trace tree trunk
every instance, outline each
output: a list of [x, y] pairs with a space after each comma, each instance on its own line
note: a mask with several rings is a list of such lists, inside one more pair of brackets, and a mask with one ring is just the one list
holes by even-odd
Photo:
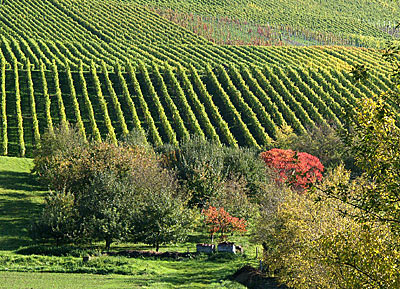
[[157, 242], [156, 245], [156, 252], [160, 251], [159, 250], [159, 242]]
[[108, 238], [104, 241], [106, 241], [106, 250], [109, 251], [110, 249], [111, 244], [112, 242], [111, 238]]

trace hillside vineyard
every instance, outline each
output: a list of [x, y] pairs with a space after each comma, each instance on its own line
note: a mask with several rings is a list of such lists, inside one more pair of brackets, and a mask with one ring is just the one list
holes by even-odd
[[[382, 93], [390, 88], [389, 69], [381, 58], [381, 51], [373, 49], [313, 46], [309, 47], [273, 47], [216, 45], [136, 3], [126, 2], [54, 0], [40, 1], [6, 0], [0, 5], [1, 111], [1, 141], [3, 155], [31, 156], [34, 147], [40, 144], [40, 136], [47, 130], [73, 123], [86, 138], [102, 139], [109, 137], [114, 142], [134, 128], [146, 134], [149, 141], [157, 146], [166, 143], [175, 144], [195, 133], [226, 145], [268, 148], [276, 137], [278, 128], [289, 124], [297, 134], [306, 133], [307, 129], [322, 125], [343, 126], [343, 115], [353, 108], [358, 97]], [[349, 73], [352, 66], [363, 62], [372, 74], [366, 82], [356, 84]]]

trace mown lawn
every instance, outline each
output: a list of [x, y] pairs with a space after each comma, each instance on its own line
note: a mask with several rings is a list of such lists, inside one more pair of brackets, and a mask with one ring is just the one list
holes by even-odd
[[[247, 250], [247, 256], [235, 256], [219, 254], [208, 256], [204, 255], [178, 260], [164, 260], [153, 258], [134, 258], [101, 256], [95, 257], [86, 263], [82, 261], [79, 251], [61, 257], [56, 254], [21, 254], [16, 252], [35, 252], [36, 246], [29, 237], [27, 228], [40, 210], [46, 191], [36, 181], [30, 173], [33, 164], [31, 159], [0, 157], [0, 288], [245, 288], [239, 284], [226, 279], [242, 266], [249, 263], [256, 265], [254, 253], [255, 247], [248, 244], [247, 237], [241, 237], [237, 239]], [[206, 236], [199, 234], [194, 234], [187, 243], [161, 247], [160, 251], [195, 251], [196, 242], [206, 240]], [[111, 250], [132, 249], [152, 249], [144, 244], [116, 244]], [[97, 247], [97, 251], [101, 251], [101, 247]]]

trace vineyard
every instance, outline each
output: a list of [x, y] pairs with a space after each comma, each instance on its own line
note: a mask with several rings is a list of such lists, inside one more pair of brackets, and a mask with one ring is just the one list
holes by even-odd
[[[218, 64], [253, 65], [262, 66], [266, 64], [279, 65], [288, 65], [294, 58], [296, 62], [309, 63], [314, 56], [328, 63], [337, 63], [336, 59], [342, 57], [333, 49], [332, 53], [321, 50], [298, 50], [291, 48], [281, 50], [276, 47], [217, 45], [178, 25], [139, 5], [121, 2], [90, 0], [76, 2], [69, 0], [60, 1], [52, 0], [48, 1], [38, 0], [31, 1], [17, 0], [6, 0], [0, 6], [0, 28], [2, 32], [0, 40], [1, 58], [6, 58], [6, 68], [10, 70], [16, 60], [20, 68], [26, 68], [28, 61], [38, 70], [42, 62], [46, 69], [51, 69], [53, 59], [58, 67], [70, 66], [71, 70], [77, 71], [82, 60], [83, 69], [88, 70], [93, 60], [99, 69], [103, 61], [110, 72], [116, 64], [123, 66], [128, 62], [135, 63], [142, 61], [149, 66], [153, 63], [163, 66], [165, 61], [175, 68], [181, 65], [188, 69], [192, 65], [201, 70], [209, 63]], [[366, 53], [361, 51], [350, 53], [362, 55]], [[338, 65], [347, 64], [342, 60]], [[373, 57], [380, 54], [376, 52]], [[318, 65], [318, 61], [312, 62]]]
[[[68, 123], [74, 123], [85, 138], [103, 139], [108, 137], [114, 142], [134, 128], [147, 135], [148, 140], [155, 145], [166, 143], [175, 144], [193, 134], [205, 136], [223, 144], [245, 146], [270, 147], [280, 127], [288, 125], [299, 134], [315, 126], [332, 125], [340, 127], [346, 109], [353, 107], [357, 98], [364, 95], [369, 96], [387, 90], [390, 86], [388, 65], [381, 58], [382, 51], [364, 48], [268, 46], [248, 46], [218, 45], [162, 17], [154, 11], [135, 2], [86, 0], [42, 1], [6, 0], [0, 6], [0, 27], [3, 31], [0, 40], [1, 78], [1, 131], [2, 155], [31, 156], [34, 147], [39, 145], [41, 134], [60, 125], [66, 127]], [[349, 72], [355, 64], [364, 64], [372, 73], [366, 83], [354, 83]]]
[[299, 1], [255, 0], [250, 2], [243, 0], [207, 1], [187, 0], [183, 1], [171, 0], [130, 0], [131, 3], [139, 3], [151, 7], [159, 14], [203, 36], [211, 41], [221, 44], [279, 45], [344, 45], [370, 47], [380, 47], [387, 40], [391, 39], [395, 33], [398, 37], [395, 27], [400, 11], [396, 5], [391, 5], [391, 1], [339, 1], [325, 0], [319, 1], [305, 0]]
[[[152, 62], [148, 65], [141, 61], [136, 64], [116, 65], [111, 71], [103, 61], [99, 67], [93, 62], [87, 67], [81, 62], [75, 71], [67, 64], [60, 68], [55, 60], [46, 66], [43, 62], [38, 68], [26, 60], [27, 64], [22, 67], [15, 61], [10, 65], [3, 59], [1, 66], [1, 131], [2, 153], [10, 155], [32, 155], [33, 148], [40, 144], [40, 136], [47, 130], [53, 130], [54, 126], [67, 126], [67, 122], [76, 124], [81, 134], [88, 138], [98, 139], [109, 137], [113, 142], [135, 128], [147, 135], [148, 140], [155, 145], [166, 143], [175, 144], [193, 134], [205, 136], [223, 144], [244, 146], [269, 147], [277, 135], [277, 130], [284, 125], [290, 125], [296, 133], [303, 133], [314, 126], [333, 125], [341, 128], [345, 109], [351, 109], [356, 103], [356, 98], [381, 93], [390, 87], [387, 68], [379, 59], [379, 52], [374, 50], [349, 49], [329, 48], [265, 48], [270, 54], [269, 59], [253, 46], [254, 55], [261, 55], [269, 60], [262, 65], [247, 66], [233, 61], [229, 64], [206, 65], [201, 71], [190, 63], [188, 69], [179, 64], [175, 67], [165, 63]], [[350, 65], [358, 64], [361, 58], [372, 70], [370, 78], [364, 83], [355, 83], [349, 73]]]

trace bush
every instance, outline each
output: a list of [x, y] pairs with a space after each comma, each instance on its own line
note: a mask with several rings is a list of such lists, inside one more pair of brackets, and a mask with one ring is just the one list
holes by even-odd
[[189, 199], [189, 205], [193, 207], [196, 206], [203, 207], [211, 196], [215, 195], [223, 187], [222, 184], [224, 180], [223, 172], [224, 168], [224, 149], [217, 143], [209, 141], [197, 136], [192, 136], [190, 139], [180, 144], [179, 148], [170, 147], [170, 150], [164, 151], [164, 162], [165, 166], [176, 171], [177, 176], [182, 187]]
[[259, 151], [255, 149], [247, 148], [226, 147], [224, 151], [224, 164], [223, 175], [227, 177], [228, 180], [237, 181], [245, 183], [244, 190], [249, 198], [254, 201], [258, 198], [258, 196], [262, 191], [262, 187], [272, 179], [265, 173], [265, 164], [259, 156]]
[[89, 147], [87, 143], [75, 127], [71, 127], [67, 130], [62, 126], [54, 128], [54, 133], [48, 131], [41, 136], [41, 146], [37, 148], [34, 153], [34, 165], [33, 172], [35, 172], [39, 178], [40, 182], [54, 190], [62, 190], [65, 188], [69, 188], [74, 180], [75, 176], [72, 172], [72, 168], [77, 166], [76, 162], [84, 157], [87, 153]]
[[73, 194], [63, 191], [49, 193], [45, 200], [45, 205], [42, 213], [39, 219], [35, 222], [33, 224], [30, 230], [30, 234], [33, 239], [42, 241], [49, 239], [54, 239], [58, 245], [61, 243], [67, 243], [76, 240], [78, 233], [78, 222], [77, 224], [78, 213], [75, 207], [75, 198]]
[[172, 182], [168, 183], [160, 183], [160, 188], [149, 190], [145, 193], [140, 195], [135, 204], [137, 207], [135, 215], [133, 217], [133, 223], [135, 231], [132, 237], [135, 242], [142, 242], [154, 246], [158, 252], [160, 245], [173, 242], [183, 241], [187, 238], [187, 234], [191, 231], [193, 220], [191, 211], [185, 206], [187, 202], [177, 195]]

